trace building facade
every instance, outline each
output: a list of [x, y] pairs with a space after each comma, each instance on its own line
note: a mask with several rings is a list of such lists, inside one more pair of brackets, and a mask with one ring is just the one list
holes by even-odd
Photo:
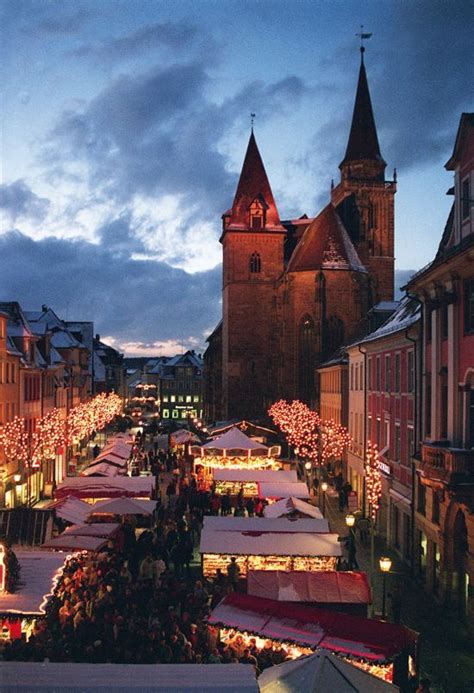
[[454, 186], [449, 192], [454, 195], [454, 203], [443, 234], [437, 254], [433, 261], [410, 280], [406, 290], [421, 302], [423, 321], [423, 370], [421, 416], [422, 439], [421, 454], [416, 466], [416, 511], [417, 531], [415, 547], [418, 574], [432, 592], [455, 606], [461, 614], [474, 616], [474, 214], [473, 210], [474, 182], [474, 114], [464, 113], [461, 117], [453, 153], [445, 167], [454, 173]]
[[[252, 131], [232, 207], [224, 213], [221, 241], [223, 248], [223, 326], [211, 335], [206, 356], [206, 382], [214, 385], [206, 390], [206, 409], [220, 414], [222, 418], [254, 418], [265, 413], [269, 405], [280, 397], [300, 399], [319, 406], [319, 389], [315, 370], [340, 347], [361, 332], [367, 324], [367, 312], [376, 302], [393, 300], [394, 197], [397, 183], [385, 179], [386, 166], [380, 151], [362, 54], [353, 117], [346, 152], [340, 166], [340, 182], [332, 188], [330, 201], [318, 215], [285, 221], [281, 220], [265, 169]], [[221, 350], [222, 358], [216, 358], [216, 349]]]

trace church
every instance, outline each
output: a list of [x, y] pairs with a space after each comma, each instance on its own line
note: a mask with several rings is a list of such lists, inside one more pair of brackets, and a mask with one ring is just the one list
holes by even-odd
[[361, 61], [352, 120], [346, 151], [340, 165], [340, 180], [332, 185], [329, 203], [315, 216], [281, 220], [266, 171], [252, 130], [232, 206], [222, 215], [223, 277], [223, 319], [210, 336], [205, 354], [205, 410], [209, 420], [260, 418], [277, 398], [299, 399], [318, 407], [317, 368], [341, 347], [367, 330], [367, 312], [376, 305], [394, 300], [394, 197], [396, 190], [396, 173], [392, 182], [385, 178], [386, 163], [381, 155], [364, 62], [364, 50], [361, 46]]

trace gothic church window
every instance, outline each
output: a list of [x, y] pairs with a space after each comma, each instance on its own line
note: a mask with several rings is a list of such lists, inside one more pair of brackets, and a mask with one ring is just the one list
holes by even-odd
[[257, 199], [252, 202], [249, 209], [250, 221], [250, 228], [258, 230], [264, 228], [265, 224], [265, 220], [264, 207], [262, 203]]
[[313, 393], [314, 385], [314, 378], [317, 332], [313, 319], [309, 315], [305, 315], [301, 320], [299, 334], [299, 394], [303, 401], [309, 402]]
[[259, 254], [255, 252], [250, 256], [249, 265], [250, 274], [251, 273], [260, 273], [261, 271], [261, 259]]

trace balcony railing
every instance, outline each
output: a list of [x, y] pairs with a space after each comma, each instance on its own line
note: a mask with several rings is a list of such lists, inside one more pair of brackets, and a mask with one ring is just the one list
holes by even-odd
[[459, 482], [466, 483], [474, 483], [474, 449], [468, 449], [452, 448], [437, 444], [423, 444], [422, 449], [422, 456], [420, 469], [424, 478], [428, 481], [439, 481], [451, 485]]

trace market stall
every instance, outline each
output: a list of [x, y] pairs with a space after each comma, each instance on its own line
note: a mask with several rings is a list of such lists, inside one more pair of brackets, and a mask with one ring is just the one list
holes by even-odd
[[200, 551], [202, 558], [203, 575], [207, 577], [214, 577], [219, 568], [224, 575], [233, 556], [240, 568], [240, 576], [245, 577], [249, 570], [335, 570], [337, 559], [341, 554], [341, 547], [337, 534], [323, 533], [317, 534], [298, 532], [220, 531], [216, 529], [208, 529], [205, 525], [201, 534]]
[[302, 482], [287, 482], [283, 483], [267, 482], [262, 482], [258, 484], [258, 497], [263, 499], [272, 500], [279, 500], [283, 498], [293, 497], [300, 499], [307, 499], [311, 497], [306, 484]]
[[224, 469], [220, 468], [214, 470], [213, 477], [215, 485], [215, 492], [219, 495], [225, 495], [230, 491], [231, 496], [236, 496], [242, 489], [244, 498], [253, 497], [255, 498], [259, 496], [259, 485], [263, 483], [280, 484], [297, 482], [297, 476], [296, 471], [270, 470], [254, 469], [228, 468]]
[[54, 681], [54, 691], [73, 691], [80, 692], [102, 691], [106, 693], [113, 691], [135, 691], [151, 693], [158, 691], [165, 693], [176, 693], [185, 691], [199, 693], [259, 693], [254, 669], [251, 665], [239, 664], [215, 664], [211, 666], [204, 666], [200, 664], [127, 664], [32, 662], [2, 662], [2, 693], [15, 693], [19, 691], [45, 691], [50, 693]]
[[275, 691], [285, 691], [285, 693], [311, 693], [351, 691], [351, 693], [390, 693], [399, 690], [398, 687], [371, 674], [336, 656], [324, 651], [320, 651], [314, 654], [309, 655], [268, 668], [261, 674], [258, 681], [260, 693], [275, 693]]
[[272, 469], [276, 470], [281, 468], [281, 463], [276, 459], [280, 454], [280, 446], [268, 447], [262, 443], [256, 441], [246, 435], [235, 426], [220, 436], [203, 445], [191, 447], [191, 453], [195, 456], [194, 467], [196, 471], [201, 470], [205, 478], [213, 475], [214, 470], [232, 468], [255, 470]]
[[92, 509], [89, 505], [89, 512], [88, 516], [90, 521], [105, 516], [146, 515], [152, 515], [156, 507], [156, 501], [151, 500], [135, 499], [123, 497], [96, 503]]
[[57, 499], [71, 496], [85, 500], [90, 503], [94, 503], [102, 500], [114, 498], [119, 498], [124, 496], [136, 498], [150, 499], [154, 493], [155, 485], [155, 478], [151, 476], [127, 477], [129, 476], [105, 477], [87, 477], [79, 476], [77, 477], [68, 477], [61, 482], [57, 487], [55, 491], [55, 496]]
[[322, 608], [342, 611], [367, 617], [367, 608], [371, 601], [371, 591], [366, 573], [359, 571], [322, 571], [316, 572], [302, 571], [294, 572], [272, 571], [251, 571], [247, 573], [247, 594], [254, 596], [284, 602], [293, 602], [311, 604]]
[[264, 510], [265, 517], [272, 518], [276, 518], [284, 516], [295, 517], [303, 517], [324, 518], [319, 508], [298, 498], [292, 497], [288, 497], [266, 506]]
[[114, 540], [118, 537], [120, 530], [120, 524], [116, 523], [92, 523], [94, 524], [77, 525], [73, 525], [65, 530], [62, 534], [47, 541], [42, 545], [42, 548], [64, 551], [73, 551], [80, 550], [97, 551], [106, 546], [110, 540]]
[[9, 593], [0, 591], [0, 639], [12, 639], [21, 638], [23, 634], [30, 634], [34, 619], [44, 615], [46, 606], [51, 596], [62, 571], [64, 560], [64, 555], [51, 551], [17, 549], [15, 553], [20, 566], [20, 581], [15, 592]]
[[206, 515], [203, 519], [203, 526], [207, 529], [219, 531], [236, 531], [241, 532], [250, 531], [254, 532], [313, 533], [329, 533], [329, 524], [327, 520], [323, 518], [319, 519], [305, 518], [300, 519], [252, 517], [216, 516]]
[[87, 503], [77, 498], [71, 497], [65, 497], [50, 503], [47, 508], [49, 510], [54, 510], [56, 516], [63, 521], [72, 524], [81, 524], [85, 522], [87, 516], [90, 511], [90, 505]]
[[124, 476], [126, 473], [126, 467], [121, 467], [114, 464], [111, 464], [106, 461], [101, 461], [93, 464], [85, 468], [81, 472], [81, 476], [90, 476], [109, 477]]
[[416, 670], [417, 644], [419, 634], [404, 626], [295, 604], [289, 604], [238, 593], [232, 593], [224, 598], [211, 613], [208, 620], [212, 637], [231, 643], [237, 635], [241, 635], [246, 643], [253, 637], [259, 650], [267, 641], [282, 643], [289, 656], [294, 659], [304, 654], [309, 654], [318, 649], [324, 649], [384, 680], [403, 686], [407, 682], [409, 670]]

